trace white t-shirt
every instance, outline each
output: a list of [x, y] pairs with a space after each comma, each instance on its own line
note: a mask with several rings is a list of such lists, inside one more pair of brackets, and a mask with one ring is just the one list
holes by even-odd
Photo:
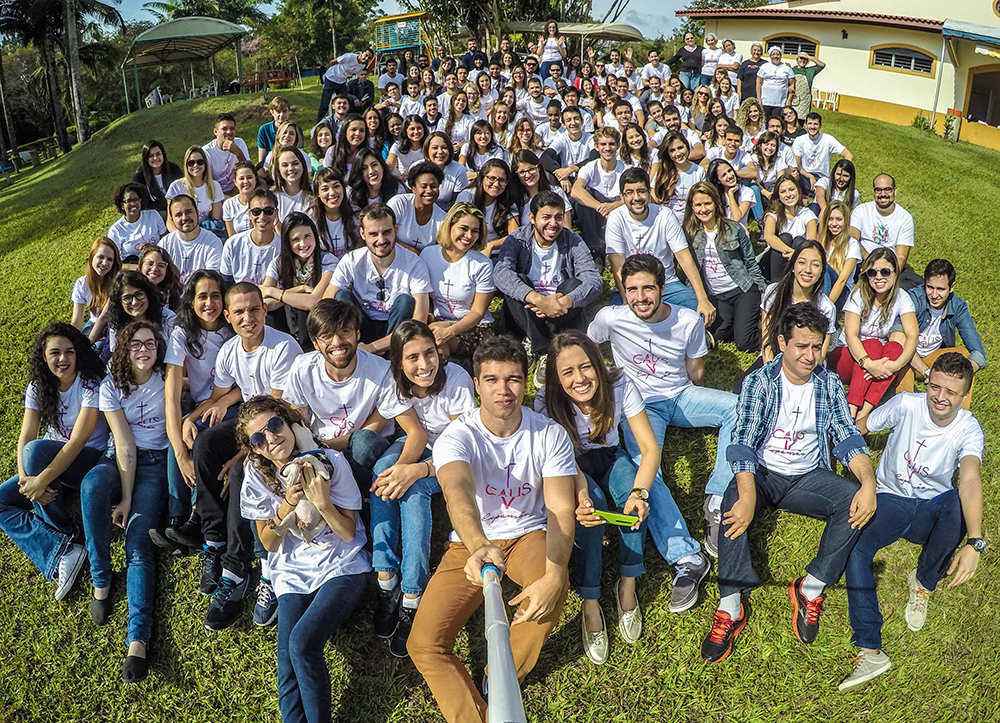
[[[71, 292], [71, 300], [74, 304], [78, 303], [88, 308], [92, 298], [92, 293], [86, 281], [86, 276], [79, 276], [74, 283]], [[89, 317], [90, 321], [95, 321], [98, 317], [93, 312], [89, 312]]]
[[446, 211], [450, 208], [456, 195], [468, 187], [468, 177], [466, 167], [453, 160], [443, 169], [444, 173], [444, 179], [439, 188], [439, 196], [437, 204]]
[[[884, 343], [888, 342], [891, 328], [900, 318], [903, 314], [916, 312], [910, 295], [901, 289], [896, 292], [896, 297], [893, 308], [884, 324], [880, 324], [880, 308], [873, 305], [866, 319], [862, 319], [860, 328], [859, 337], [862, 341], [874, 338]], [[860, 316], [863, 308], [860, 288], [855, 288], [843, 309], [845, 313], [853, 313]]]
[[266, 325], [261, 345], [249, 352], [244, 349], [242, 337], [235, 336], [223, 344], [217, 356], [215, 374], [215, 386], [226, 389], [236, 385], [241, 390], [243, 402], [260, 395], [269, 395], [272, 390], [284, 391], [287, 385], [289, 372], [295, 359], [303, 353], [294, 337]]
[[706, 76], [713, 77], [717, 66], [723, 53], [722, 49], [718, 47], [714, 49], [704, 46], [702, 49], [702, 67], [701, 74]]
[[[83, 408], [99, 409], [100, 386], [85, 384], [82, 376], [79, 373], [68, 391], [59, 391], [59, 417], [58, 428], [47, 428], [42, 438], [44, 439], [68, 442], [77, 419]], [[104, 451], [107, 447], [109, 431], [107, 422], [103, 415], [98, 415], [94, 430], [84, 446]], [[34, 383], [30, 383], [25, 390], [24, 409], [39, 411], [36, 391]]]
[[708, 292], [716, 297], [739, 288], [726, 269], [717, 250], [716, 244], [718, 228], [710, 232], [706, 231], [706, 244], [703, 254], [702, 269]]
[[687, 358], [699, 358], [707, 355], [704, 323], [697, 312], [672, 304], [669, 316], [663, 321], [653, 324], [638, 319], [628, 306], [613, 306], [601, 308], [586, 332], [596, 343], [610, 341], [615, 365], [625, 371], [646, 402], [673, 398], [691, 384], [685, 364]]
[[280, 253], [280, 239], [277, 235], [266, 246], [259, 246], [252, 241], [252, 231], [246, 231], [230, 237], [223, 248], [220, 272], [225, 276], [231, 276], [236, 283], [245, 281], [260, 286], [266, 278], [266, 273], [270, 264]]
[[337, 84], [346, 84], [349, 78], [357, 73], [366, 66], [359, 62], [357, 53], [346, 53], [336, 58], [337, 63], [329, 67], [324, 74], [324, 79]]
[[[561, 185], [552, 185], [549, 190], [557, 194], [563, 201], [564, 211], [567, 215], [564, 219], [564, 226], [570, 227], [568, 215], [572, 213], [572, 203], [569, 197], [563, 190]], [[529, 193], [524, 207], [520, 213], [520, 225], [523, 226], [531, 223], [530, 218], [530, 201], [534, 196]]]
[[[739, 51], [735, 51], [732, 53], [723, 52], [720, 56], [718, 62], [719, 65], [730, 65], [735, 64], [740, 65], [744, 62], [744, 57]], [[737, 72], [732, 70], [727, 71], [727, 72], [732, 84], [733, 89], [735, 90], [737, 83]]]
[[385, 73], [379, 76], [377, 86], [379, 90], [383, 90], [387, 84], [391, 82], [396, 84], [402, 91], [402, 85], [405, 78], [403, 74], [398, 72], [394, 75], [392, 75]]
[[[491, 294], [496, 291], [493, 275], [493, 266], [489, 259], [480, 252], [470, 250], [458, 261], [450, 263], [444, 259], [442, 248], [436, 244], [423, 250], [420, 255], [428, 270], [431, 287], [430, 295], [435, 318], [442, 321], [459, 321], [471, 312], [476, 293]], [[492, 323], [493, 319], [488, 309], [481, 323], [486, 324]]]
[[552, 146], [552, 145], [557, 137], [566, 134], [565, 128], [560, 127], [553, 130], [548, 122], [536, 128], [536, 131], [540, 136], [543, 146], [547, 148]]
[[617, 207], [607, 217], [605, 240], [607, 254], [621, 254], [627, 257], [639, 253], [652, 254], [664, 264], [666, 284], [677, 280], [673, 260], [673, 254], [688, 248], [685, 235], [675, 216], [666, 209], [656, 204], [649, 204], [647, 216], [644, 221], [635, 220], [626, 206]]
[[[827, 334], [833, 334], [836, 329], [837, 310], [835, 306], [825, 294], [820, 294], [818, 306], [819, 310], [826, 316], [829, 322]], [[768, 285], [765, 290], [761, 298], [760, 309], [769, 313], [774, 302], [774, 296], [779, 283], [775, 282]]]
[[671, 76], [671, 69], [664, 63], [660, 62], [655, 68], [652, 63], [648, 63], [641, 69], [641, 80], [648, 80], [655, 76], [660, 78], [664, 85], [668, 81]]
[[424, 160], [421, 149], [413, 150], [403, 150], [398, 143], [393, 143], [390, 149], [389, 153], [395, 155], [397, 160], [396, 169], [404, 180], [410, 166]]
[[619, 180], [626, 167], [620, 158], [611, 172], [606, 172], [602, 166], [599, 158], [587, 163], [580, 168], [578, 179], [583, 179], [588, 190], [596, 190], [609, 200], [614, 201], [620, 199], [620, 191]]
[[[476, 498], [483, 530], [488, 540], [513, 540], [533, 531], [546, 529], [547, 519], [542, 482], [544, 478], [576, 475], [576, 459], [567, 433], [562, 427], [532, 410], [521, 407], [522, 420], [519, 429], [508, 437], [497, 437], [482, 424], [480, 409], [466, 412], [446, 428], [434, 444], [433, 463], [438, 470], [452, 462], [460, 461], [470, 464], [476, 484]], [[452, 531], [451, 540], [460, 541], [456, 533]]]
[[[206, 144], [202, 148], [207, 158], [213, 180], [218, 182], [226, 194], [234, 190], [235, 167], [238, 162], [237, 156], [228, 151], [220, 149], [217, 145], [215, 139]], [[246, 143], [240, 137], [235, 137], [233, 142], [242, 152], [245, 160], [252, 160]]]
[[215, 369], [217, 359], [221, 346], [233, 336], [232, 326], [225, 325], [214, 331], [205, 331], [202, 340], [202, 354], [199, 358], [190, 353], [187, 347], [185, 329], [176, 326], [170, 333], [165, 356], [165, 363], [185, 368], [190, 387], [191, 398], [196, 403], [200, 403], [211, 395], [215, 382]]
[[[612, 426], [605, 436], [604, 446], [590, 439], [592, 425], [590, 415], [584, 414], [574, 403], [572, 407], [577, 435], [580, 442], [580, 449], [585, 451], [607, 447], [615, 447], [620, 446], [618, 430], [622, 417], [630, 419], [645, 410], [644, 402], [635, 386], [624, 373], [614, 385], [613, 390], [614, 397], [613, 408], [614, 414]], [[534, 406], [535, 410], [547, 416], [545, 401], [547, 387], [543, 386], [536, 395]]]
[[[753, 204], [755, 197], [753, 191], [746, 185], [741, 184], [736, 187], [735, 192], [737, 206], [746, 203]], [[731, 205], [727, 210], [727, 217], [733, 219], [734, 209]], [[740, 221], [741, 225], [746, 225], [747, 217], [746, 214]]]
[[162, 218], [156, 210], [143, 210], [135, 223], [129, 223], [123, 216], [113, 223], [109, 229], [107, 234], [118, 246], [122, 259], [132, 256], [139, 256], [143, 243], [158, 244], [160, 240], [167, 232], [166, 226]]
[[937, 426], [931, 419], [926, 394], [900, 393], [871, 412], [865, 424], [870, 432], [892, 429], [878, 464], [876, 475], [878, 493], [886, 492], [907, 498], [930, 499], [953, 488], [952, 479], [962, 459], [971, 456], [982, 461], [984, 450], [984, 433], [978, 421], [968, 410], [959, 409], [956, 418], [946, 427]]
[[[815, 186], [816, 189], [823, 188], [825, 192], [828, 201], [840, 201], [847, 202], [844, 197], [845, 192], [834, 188], [831, 192], [832, 176], [826, 176], [817, 179]], [[852, 210], [856, 208], [860, 202], [860, 194], [855, 188], [853, 200], [848, 205]]]
[[557, 244], [554, 243], [547, 247], [540, 247], [533, 236], [532, 243], [532, 252], [528, 275], [534, 289], [540, 293], [547, 295], [555, 293], [560, 284], [565, 280], [560, 263], [560, 255]]
[[411, 115], [421, 116], [424, 110], [423, 103], [424, 97], [419, 95], [415, 98], [407, 95], [403, 95], [400, 102], [399, 113], [404, 119]]
[[218, 237], [213, 233], [205, 229], [200, 229], [198, 237], [191, 241], [185, 241], [180, 238], [178, 231], [171, 232], [162, 239], [160, 245], [169, 253], [179, 270], [181, 282], [186, 284], [188, 280], [195, 271], [203, 269], [217, 270], [221, 269], [223, 247]]
[[[787, 169], [795, 167], [795, 159], [788, 147], [779, 145], [779, 149], [777, 153], [773, 164], [769, 170], [765, 170], [762, 164], [754, 156], [754, 160], [758, 173], [758, 183], [768, 191], [773, 191], [775, 184], [782, 173]], [[821, 185], [825, 179], [820, 179], [816, 184], [817, 188]], [[783, 148], [787, 153], [782, 150]]]
[[[320, 259], [321, 271], [321, 276], [328, 273], [332, 274], [338, 263], [338, 259], [332, 253], [323, 252]], [[278, 288], [282, 288], [281, 284], [279, 266], [281, 257], [279, 253], [269, 264], [266, 273], [266, 278], [273, 280]]]
[[746, 168], [749, 162], [753, 161], [752, 157], [745, 151], [738, 148], [734, 159], [730, 160], [725, 154], [726, 150], [725, 146], [716, 146], [706, 151], [705, 159], [710, 162], [716, 159], [722, 159], [727, 161], [733, 168], [737, 172]]
[[765, 106], [784, 106], [789, 96], [788, 87], [788, 80], [794, 78], [794, 72], [786, 63], [775, 64], [769, 61], [759, 67], [757, 77], [762, 79], [761, 90], [761, 103]]
[[414, 295], [432, 292], [428, 269], [418, 256], [404, 248], [396, 246], [395, 256], [390, 266], [380, 277], [385, 287], [380, 291], [377, 282], [380, 276], [372, 262], [368, 247], [361, 247], [348, 253], [338, 262], [329, 285], [342, 289], [351, 289], [366, 314], [373, 320], [386, 321], [397, 296], [404, 294]]
[[[162, 309], [162, 319], [161, 330], [164, 338], [168, 339], [172, 331], [176, 316], [175, 312], [164, 306]], [[109, 349], [113, 352], [116, 346], [117, 332], [114, 328], [109, 327], [107, 335], [107, 344]]]
[[[198, 212], [198, 218], [199, 222], [203, 221], [208, 218], [211, 212], [212, 205], [215, 203], [221, 203], [226, 199], [222, 188], [218, 181], [213, 180], [214, 199], [209, 199], [207, 188], [207, 183], [195, 188], [195, 200]], [[183, 179], [179, 179], [172, 182], [166, 193], [166, 199], [172, 199], [180, 195], [187, 195], [187, 191]]]
[[122, 410], [134, 438], [135, 445], [137, 449], [160, 450], [166, 449], [169, 445], [166, 428], [165, 405], [165, 387], [164, 378], [155, 371], [145, 384], [133, 389], [127, 397], [115, 385], [110, 374], [101, 384], [99, 406], [101, 412], [108, 413]]
[[583, 132], [578, 140], [574, 141], [570, 138], [568, 133], [559, 134], [554, 137], [549, 147], [558, 155], [563, 167], [576, 166], [581, 167], [587, 160], [594, 148], [592, 133]]
[[[453, 143], [465, 144], [469, 139], [470, 133], [472, 126], [478, 119], [467, 113], [461, 116], [458, 120], [454, 122], [452, 126], [451, 137]], [[442, 125], [441, 129], [444, 131], [446, 126]]]
[[518, 101], [517, 107], [524, 115], [528, 117], [536, 128], [547, 123], [547, 107], [551, 99], [548, 97], [544, 96], [537, 102], [529, 96], [524, 101]]
[[879, 213], [875, 201], [860, 204], [851, 214], [851, 228], [860, 231], [861, 245], [868, 254], [881, 246], [895, 250], [896, 246], [914, 246], [914, 224], [912, 215], [897, 204], [889, 215], [884, 216]]
[[390, 437], [394, 431], [393, 419], [413, 406], [411, 400], [400, 400], [388, 361], [359, 349], [356, 353], [357, 364], [354, 372], [346, 381], [338, 382], [332, 380], [326, 370], [324, 357], [317, 350], [301, 356], [293, 363], [283, 396], [286, 401], [298, 407], [308, 407], [313, 417], [313, 426], [318, 436], [324, 439], [333, 439], [353, 432], [363, 427], [372, 412], [376, 411], [389, 422], [382, 430], [382, 437]]
[[322, 218], [318, 220], [317, 225], [325, 223], [329, 239], [329, 243], [331, 247], [329, 251], [338, 259], [346, 253], [346, 241], [347, 241], [342, 218], [334, 220], [327, 219], [324, 214]]
[[779, 474], [793, 476], [811, 472], [819, 467], [821, 452], [816, 424], [814, 381], [799, 385], [790, 383], [782, 370], [781, 375], [781, 402], [773, 431], [757, 454], [758, 462], [770, 470]]
[[[370, 572], [371, 568], [370, 554], [364, 549], [366, 531], [360, 516], [355, 512], [355, 537], [349, 542], [345, 542], [327, 527], [314, 540], [315, 545], [311, 545], [290, 533], [284, 534], [276, 550], [267, 554], [268, 565], [276, 596], [280, 597], [287, 594], [311, 594], [333, 578]], [[246, 520], [269, 520], [277, 514], [284, 498], [268, 487], [253, 462], [245, 466], [245, 474], [240, 496], [240, 515]], [[334, 450], [323, 450], [334, 467], [330, 485], [330, 501], [343, 510], [360, 510], [362, 505], [362, 498], [349, 464], [341, 453]]]
[[423, 227], [417, 223], [413, 193], [395, 195], [386, 204], [395, 212], [398, 228], [396, 237], [397, 241], [408, 245], [415, 249], [418, 253], [428, 246], [437, 244], [437, 233], [446, 216], [446, 211], [436, 205], [432, 205], [432, 214], [430, 219]]
[[833, 154], [841, 154], [846, 148], [831, 135], [821, 132], [815, 141], [809, 138], [808, 134], [803, 134], [795, 139], [792, 146], [793, 153], [801, 162], [801, 168], [817, 177], [828, 177], [830, 173], [830, 161]]
[[223, 213], [223, 221], [227, 221], [232, 223], [234, 228], [234, 235], [250, 230], [251, 224], [248, 212], [248, 206], [243, 205], [240, 201], [238, 194], [224, 200], [222, 209]]
[[765, 218], [769, 217], [775, 220], [775, 234], [788, 233], [793, 239], [799, 237], [805, 237], [807, 232], [807, 226], [810, 221], [816, 222], [817, 218], [814, 212], [807, 207], [800, 206], [797, 211], [795, 217], [790, 219], [786, 217], [784, 226], [780, 228], [777, 227], [777, 218], [775, 214], [771, 212], [765, 213]]
[[688, 170], [679, 172], [677, 181], [672, 194], [666, 205], [674, 214], [677, 221], [682, 222], [688, 195], [691, 189], [696, 184], [707, 179], [706, 169], [697, 164], [691, 162]]
[[476, 152], [474, 153], [472, 149], [472, 140], [463, 144], [459, 156], [465, 156], [469, 170], [481, 169], [486, 162], [492, 159], [497, 159], [502, 160], [509, 165], [509, 155], [506, 149], [498, 145], [488, 151], [484, 154]]
[[437, 395], [420, 398], [414, 397], [410, 400], [417, 415], [428, 436], [428, 446], [432, 447], [440, 435], [451, 422], [453, 418], [476, 409], [474, 387], [471, 376], [465, 369], [453, 363], [446, 363], [444, 370], [446, 375], [444, 387]]
[[945, 310], [945, 308], [937, 309], [929, 308], [930, 317], [928, 326], [922, 331], [919, 334], [918, 344], [916, 352], [920, 357], [925, 357], [940, 348], [943, 342], [943, 338], [940, 329]]
[[300, 212], [311, 216], [311, 198], [303, 188], [296, 195], [291, 195], [281, 191], [274, 191], [278, 201], [278, 216], [279, 222], [283, 222], [288, 215], [294, 212]]

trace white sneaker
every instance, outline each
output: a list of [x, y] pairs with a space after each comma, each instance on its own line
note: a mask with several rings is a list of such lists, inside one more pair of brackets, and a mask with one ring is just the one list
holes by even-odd
[[638, 641], [641, 636], [642, 630], [642, 621], [641, 610], [636, 599], [636, 607], [630, 611], [623, 610], [620, 601], [618, 583], [615, 586], [615, 594], [616, 606], [618, 617], [618, 630], [623, 639], [629, 644], [633, 644]]
[[908, 628], [912, 631], [916, 632], [921, 630], [925, 623], [930, 592], [921, 585], [916, 576], [916, 570], [912, 570], [908, 577], [909, 596], [904, 615]]
[[710, 503], [712, 496], [708, 495], [705, 499], [703, 507], [705, 513], [706, 527], [706, 532], [703, 544], [703, 548], [704, 552], [713, 558], [718, 560], [718, 541], [722, 515], [721, 510], [710, 510]]
[[533, 377], [534, 384], [537, 390], [541, 389], [546, 384], [547, 364], [547, 354], [541, 354], [538, 359]]
[[55, 594], [55, 599], [60, 602], [67, 596], [78, 576], [86, 557], [86, 550], [80, 544], [71, 544], [61, 557], [57, 569], [56, 578], [58, 583]]
[[607, 661], [609, 654], [609, 645], [605, 621], [602, 608], [601, 613], [602, 630], [595, 632], [588, 631], [586, 623], [586, 617], [581, 611], [581, 625], [583, 646], [586, 654], [590, 661], [596, 665], [601, 665]]
[[864, 683], [876, 677], [889, 670], [892, 666], [891, 659], [882, 651], [876, 654], [865, 651], [859, 651], [857, 656], [853, 660], [854, 667], [852, 673], [838, 685], [838, 690], [843, 691], [851, 689]]

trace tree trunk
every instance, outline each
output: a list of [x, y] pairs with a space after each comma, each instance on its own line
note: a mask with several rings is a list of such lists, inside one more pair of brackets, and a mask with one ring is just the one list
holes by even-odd
[[86, 100], [79, 55], [79, 33], [77, 25], [77, 0], [64, 0], [65, 22], [65, 29], [70, 88], [75, 107], [77, 135], [80, 144], [90, 139], [90, 133]]
[[57, 73], [58, 71], [55, 57], [54, 40], [50, 33], [46, 33], [43, 45], [42, 61], [52, 108], [54, 130], [60, 149], [67, 154], [71, 149], [69, 137], [66, 129], [66, 125]]
[[6, 96], [5, 81], [2, 58], [2, 49], [0, 49], [0, 105], [2, 105], [4, 118], [11, 149], [16, 153], [18, 145], [15, 131], [10, 113], [6, 104]]

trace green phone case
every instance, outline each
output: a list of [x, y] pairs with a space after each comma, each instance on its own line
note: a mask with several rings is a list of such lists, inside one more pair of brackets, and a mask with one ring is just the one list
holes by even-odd
[[634, 515], [627, 515], [611, 512], [607, 512], [595, 509], [592, 513], [610, 524], [621, 526], [632, 527], [638, 521], [638, 517]]

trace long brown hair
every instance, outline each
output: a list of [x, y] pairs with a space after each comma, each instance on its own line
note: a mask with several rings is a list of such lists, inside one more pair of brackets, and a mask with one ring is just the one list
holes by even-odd
[[427, 339], [435, 349], [438, 359], [438, 368], [434, 381], [427, 390], [428, 396], [433, 397], [442, 391], [446, 382], [446, 360], [442, 357], [433, 333], [427, 324], [419, 320], [409, 319], [399, 324], [390, 336], [389, 360], [396, 388], [396, 394], [401, 402], [413, 398], [412, 382], [405, 374], [402, 367], [404, 346], [409, 342], [415, 339], [422, 338]]
[[730, 224], [735, 223], [726, 218], [721, 198], [716, 187], [709, 181], [700, 181], [691, 188], [686, 201], [683, 227], [689, 239], [693, 239], [698, 231], [702, 230], [704, 224], [693, 214], [693, 199], [696, 194], [704, 194], [711, 198], [715, 206], [714, 215], [720, 239], [727, 234]]
[[668, 149], [670, 144], [676, 141], [682, 142], [690, 155], [690, 144], [682, 133], [675, 131], [671, 131], [665, 137], [660, 145], [658, 170], [654, 178], [652, 190], [654, 201], [660, 204], [665, 204], [669, 201], [673, 194], [680, 175], [680, 170], [674, 161], [670, 158]]
[[[819, 224], [819, 236], [826, 252], [828, 264], [839, 273], [843, 267], [850, 242], [850, 228], [851, 210], [847, 203], [840, 201], [829, 201], [822, 213]], [[840, 211], [844, 219], [844, 226], [840, 234], [835, 237], [831, 237], [827, 226], [830, 215], [835, 210]]]
[[861, 265], [859, 283], [862, 304], [861, 319], [862, 324], [868, 317], [876, 299], [876, 294], [867, 277], [868, 270], [872, 268], [877, 260], [883, 260], [890, 264], [894, 271], [893, 282], [880, 308], [879, 323], [884, 326], [889, 320], [899, 290], [900, 276], [896, 254], [893, 249], [882, 247], [871, 252]]
[[[116, 278], [122, 267], [120, 252], [114, 241], [107, 237], [100, 237], [94, 241], [89, 252], [85, 277], [86, 284], [91, 293], [91, 298], [87, 308], [94, 316], [98, 315], [108, 302]], [[93, 258], [101, 248], [106, 246], [112, 250], [114, 260], [111, 268], [103, 277], [99, 277], [92, 264]]]
[[[575, 404], [563, 388], [556, 371], [559, 353], [571, 347], [581, 347], [597, 373], [597, 389], [591, 402], [590, 420], [591, 428], [589, 441], [603, 446], [614, 424], [614, 386], [621, 377], [621, 369], [608, 368], [597, 345], [581, 331], [572, 329], [557, 333], [550, 341], [546, 360], [547, 378], [545, 404], [548, 415], [567, 431], [577, 452], [582, 448], [575, 422]], [[550, 364], [553, 368], [548, 370]]]
[[[271, 491], [280, 496], [284, 493], [277, 475], [277, 469], [272, 461], [263, 456], [251, 445], [246, 429], [250, 421], [259, 414], [269, 412], [279, 417], [290, 427], [294, 424], [299, 424], [308, 429], [308, 425], [302, 415], [287, 402], [268, 395], [262, 395], [253, 398], [242, 404], [238, 413], [235, 433], [237, 443], [246, 453], [250, 461], [261, 475], [266, 485]], [[313, 439], [316, 448], [324, 447], [323, 442]], [[310, 450], [297, 450], [301, 452]]]
[[[793, 184], [799, 196], [799, 202], [801, 202], [802, 194], [796, 179], [790, 172], [783, 172], [776, 181], [770, 202], [768, 212], [774, 214], [776, 218], [775, 233], [780, 233], [785, 226], [787, 222], [791, 220], [788, 216], [786, 206], [781, 200], [779, 194], [780, 187], [782, 183], [789, 182]], [[800, 204], [797, 203], [796, 209], [800, 208]]]

